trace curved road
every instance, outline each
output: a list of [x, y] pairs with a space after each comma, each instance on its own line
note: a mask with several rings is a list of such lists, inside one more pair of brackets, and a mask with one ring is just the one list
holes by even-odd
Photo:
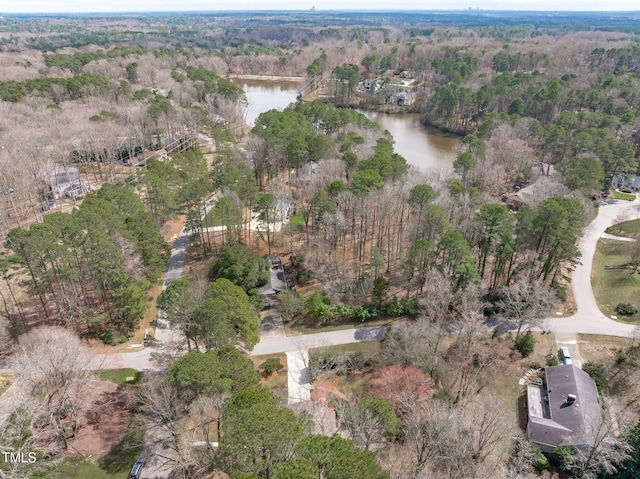
[[571, 283], [578, 312], [569, 317], [561, 318], [554, 317], [547, 320], [548, 327], [555, 335], [573, 335], [580, 333], [597, 334], [630, 337], [633, 333], [634, 325], [617, 322], [603, 315], [599, 309], [592, 289], [591, 280], [592, 265], [598, 239], [603, 235], [608, 227], [621, 221], [640, 218], [640, 203], [637, 197], [634, 202], [618, 200], [613, 200], [600, 207], [597, 218], [586, 227], [579, 244], [579, 248], [582, 254], [581, 263], [576, 268], [572, 275]]
[[[600, 207], [598, 215], [594, 221], [586, 227], [579, 245], [582, 256], [582, 263], [577, 266], [572, 276], [572, 287], [577, 307], [577, 313], [569, 317], [559, 318], [555, 317], [547, 319], [547, 327], [556, 335], [574, 335], [578, 333], [597, 334], [628, 337], [632, 336], [635, 326], [617, 322], [603, 315], [597, 305], [591, 285], [591, 270], [597, 241], [608, 227], [618, 222], [624, 215], [624, 220], [640, 218], [640, 203], [637, 198], [634, 202], [612, 200]], [[385, 327], [364, 327], [360, 328], [287, 337], [274, 337], [262, 339], [254, 348], [252, 354], [257, 355], [305, 350], [314, 347], [343, 344], [382, 338]], [[105, 368], [130, 367], [140, 370], [156, 368], [150, 361], [150, 355], [154, 348], [146, 348], [142, 351], [107, 355]], [[186, 253], [188, 235], [183, 231], [173, 245], [171, 258], [165, 280], [165, 284], [180, 276]], [[157, 330], [156, 339], [161, 343], [171, 339], [172, 334], [171, 330]]]

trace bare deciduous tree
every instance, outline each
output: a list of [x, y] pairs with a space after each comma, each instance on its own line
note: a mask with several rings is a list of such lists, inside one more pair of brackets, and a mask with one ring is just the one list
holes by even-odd
[[502, 455], [497, 451], [502, 449], [504, 441], [509, 441], [510, 435], [501, 410], [491, 398], [483, 398], [484, 400], [462, 408], [438, 401], [427, 404], [417, 405], [411, 414], [407, 414], [404, 419], [404, 434], [410, 457], [409, 477], [418, 479], [436, 477], [445, 477], [453, 479], [465, 479], [481, 477], [496, 477], [496, 460]]
[[617, 470], [617, 466], [629, 457], [632, 446], [621, 437], [617, 432], [619, 418], [615, 421], [610, 403], [606, 402], [596, 415], [585, 417], [584, 438], [586, 444], [574, 450], [574, 453], [564, 456], [563, 468], [571, 472], [573, 476], [585, 479], [597, 479], [603, 472], [612, 473]]
[[50, 445], [37, 444], [30, 426], [37, 409], [37, 401], [32, 398], [22, 398], [19, 404], [14, 404], [5, 411], [6, 415], [5, 419], [0, 418], [0, 452], [14, 455], [0, 458], [3, 464], [0, 470], [0, 479], [25, 479], [33, 477], [37, 473], [42, 472], [53, 466], [58, 460], [50, 456], [53, 451]]
[[34, 420], [34, 426], [42, 430], [42, 435], [48, 437], [50, 442], [58, 444], [61, 450], [66, 450], [69, 446], [68, 440], [74, 437], [84, 422], [82, 411], [86, 404], [86, 386], [101, 366], [101, 361], [89, 355], [79, 338], [74, 333], [60, 327], [42, 327], [25, 334], [20, 340], [16, 348], [14, 364], [19, 380], [25, 383], [32, 398], [37, 398], [39, 403]]
[[385, 428], [381, 420], [375, 413], [355, 397], [351, 400], [335, 400], [336, 411], [337, 415], [340, 419], [342, 429], [347, 433], [349, 438], [360, 448], [364, 450], [370, 450], [373, 448], [378, 447], [384, 442]]
[[497, 302], [497, 306], [502, 309], [506, 318], [510, 319], [515, 321], [517, 330], [515, 338], [517, 340], [520, 334], [534, 327], [542, 326], [544, 321], [557, 299], [555, 293], [547, 286], [535, 280], [529, 279], [524, 279], [508, 286], [501, 288], [501, 300]]
[[26, 382], [34, 395], [45, 395], [46, 403], [50, 403], [56, 399], [61, 401], [69, 394], [73, 384], [91, 379], [95, 370], [100, 369], [100, 361], [89, 355], [81, 341], [73, 332], [59, 327], [41, 327], [30, 332], [21, 337], [16, 349], [14, 361], [14, 366], [20, 379]]

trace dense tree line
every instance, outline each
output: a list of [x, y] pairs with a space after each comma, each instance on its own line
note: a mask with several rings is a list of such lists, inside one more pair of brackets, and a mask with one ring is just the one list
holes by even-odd
[[[382, 470], [374, 453], [360, 448], [351, 441], [335, 435], [331, 437], [312, 434], [314, 427], [313, 421], [307, 413], [297, 414], [281, 405], [281, 399], [265, 388], [258, 385], [260, 375], [250, 360], [234, 346], [222, 343], [207, 352], [191, 351], [170, 364], [163, 379], [151, 379], [142, 387], [140, 399], [143, 408], [151, 413], [150, 427], [164, 430], [168, 437], [167, 446], [175, 453], [172, 461], [173, 471], [181, 477], [200, 477], [210, 471], [223, 471], [234, 477], [255, 477], [293, 479], [322, 477], [333, 478], [352, 477], [356, 479], [389, 478], [388, 474]], [[371, 407], [396, 415], [386, 401], [380, 398], [370, 398]], [[204, 439], [195, 444], [184, 426], [189, 424], [195, 424], [194, 432]], [[212, 448], [213, 442], [219, 443], [217, 448]]]
[[65, 98], [76, 100], [87, 95], [87, 89], [94, 87], [99, 91], [105, 93], [109, 86], [108, 80], [100, 76], [88, 74], [82, 74], [69, 78], [44, 78], [29, 80], [22, 82], [11, 81], [0, 82], [0, 97], [3, 101], [16, 102], [23, 100], [28, 95], [45, 94], [53, 98], [56, 103]]
[[[393, 477], [477, 477], [489, 470], [498, 474], [493, 458], [504, 457], [510, 434], [484, 394], [491, 384], [491, 372], [530, 350], [528, 329], [541, 323], [554, 300], [550, 285], [562, 296], [566, 275], [580, 258], [575, 244], [590, 210], [584, 196], [608, 189], [613, 177], [635, 171], [633, 136], [638, 114], [637, 48], [627, 36], [599, 32], [547, 35], [563, 19], [535, 25], [486, 25], [481, 17], [468, 29], [375, 25], [289, 27], [287, 18], [266, 15], [278, 26], [225, 25], [214, 32], [188, 16], [177, 16], [171, 26], [152, 18], [137, 31], [85, 34], [70, 31], [26, 41], [43, 49], [89, 41], [103, 46], [132, 40], [155, 47], [30, 56], [12, 67], [7, 110], [25, 112], [37, 104], [59, 122], [82, 94], [91, 99], [92, 111], [84, 115], [100, 130], [66, 143], [62, 130], [49, 141], [60, 146], [56, 157], [73, 159], [69, 152], [80, 152], [80, 167], [93, 171], [100, 156], [108, 156], [113, 180], [122, 136], [130, 137], [130, 152], [138, 145], [164, 146], [187, 130], [205, 132], [215, 139], [216, 153], [212, 172], [199, 150], [147, 162], [147, 169], [132, 177], [141, 201], [127, 188], [106, 187], [85, 199], [72, 215], [51, 214], [30, 229], [13, 229], [9, 239], [16, 255], [2, 267], [18, 262], [27, 275], [30, 290], [46, 318], [112, 342], [132, 329], [145, 306], [144, 291], [163, 269], [167, 250], [155, 230], [176, 212], [184, 212], [197, 256], [219, 255], [206, 282], [190, 278], [173, 281], [158, 300], [167, 320], [178, 329], [191, 352], [170, 366], [166, 380], [145, 385], [143, 403], [156, 427], [169, 430], [179, 472], [196, 477], [217, 468], [237, 477], [303, 478], [308, 477], [387, 477], [369, 450], [384, 446]], [[290, 255], [295, 278], [315, 291], [307, 299], [291, 293], [282, 296], [281, 308], [288, 318], [304, 312], [317, 321], [368, 319], [379, 312], [420, 318], [409, 326], [392, 330], [384, 340], [379, 364], [393, 369], [396, 382], [377, 378], [379, 397], [351, 397], [336, 403], [347, 439], [310, 435], [308, 419], [282, 407], [272, 394], [256, 387], [258, 375], [236, 346], [252, 347], [257, 341], [256, 295], [246, 293], [266, 281], [267, 263], [250, 252], [263, 249]], [[222, 76], [229, 73], [334, 75], [328, 83], [329, 95], [344, 103], [354, 99], [359, 80], [407, 72], [427, 123], [466, 134], [449, 178], [419, 176], [394, 149], [393, 139], [354, 111], [318, 102], [263, 113], [241, 150], [225, 142], [232, 138], [222, 130], [242, 118], [243, 93]], [[537, 172], [548, 174], [532, 202], [514, 213], [495, 196], [514, 181], [534, 179], [533, 159], [540, 161]], [[517, 331], [515, 343], [482, 326], [483, 314], [507, 321]], [[286, 191], [294, 202], [292, 221], [276, 231], [277, 205]], [[16, 165], [28, 154], [37, 159], [49, 150], [24, 145], [2, 155]], [[195, 423], [207, 445], [199, 450], [183, 431]], [[8, 113], [3, 139], [27, 121]], [[567, 460], [567, 471], [593, 470], [576, 459]], [[107, 81], [105, 91], [77, 80], [95, 78]], [[250, 212], [262, 222], [256, 234], [248, 229]], [[11, 38], [3, 43], [19, 51], [26, 44]], [[3, 192], [17, 189], [3, 174]], [[209, 219], [224, 232], [213, 232], [206, 226]], [[519, 41], [536, 36], [538, 47]], [[457, 332], [450, 345], [443, 339], [452, 330]], [[76, 76], [59, 80], [59, 69]], [[529, 461], [516, 474], [531, 470]], [[514, 458], [528, 449], [518, 446]], [[438, 400], [430, 398], [437, 384]]]
[[[159, 233], [152, 218], [145, 210], [138, 196], [129, 189], [110, 185], [106, 185], [88, 198], [72, 213], [56, 213], [45, 216], [43, 222], [32, 226], [29, 230], [18, 228], [9, 231], [9, 245], [15, 253], [15, 262], [23, 268], [27, 276], [25, 283], [34, 298], [38, 298], [42, 315], [50, 322], [66, 325], [79, 333], [96, 336], [107, 342], [114, 342], [133, 330], [147, 307], [145, 296], [150, 284], [158, 281], [165, 268], [169, 250]], [[13, 326], [20, 327], [23, 323], [19, 322]]]

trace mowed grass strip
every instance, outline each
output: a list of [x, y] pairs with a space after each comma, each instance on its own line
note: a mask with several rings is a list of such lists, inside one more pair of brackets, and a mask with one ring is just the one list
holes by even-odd
[[633, 201], [636, 199], [636, 195], [633, 193], [624, 193], [617, 190], [613, 190], [612, 193], [613, 198], [615, 199], [629, 201]]
[[601, 311], [607, 316], [616, 315], [619, 321], [634, 323], [640, 323], [638, 314], [631, 316], [623, 316], [616, 313], [614, 308], [621, 303], [629, 303], [638, 308], [639, 304], [640, 275], [628, 268], [616, 269], [605, 269], [605, 266], [620, 266], [628, 264], [630, 260], [631, 243], [616, 240], [600, 239], [597, 244], [591, 276], [591, 282], [596, 300]]
[[630, 237], [635, 237], [640, 235], [640, 220], [630, 220], [612, 226], [606, 229], [607, 233], [619, 236]]
[[119, 385], [132, 384], [136, 384], [140, 380], [141, 376], [141, 372], [135, 369], [131, 368], [123, 368], [121, 369], [104, 369], [99, 372], [99, 378], [102, 380], [114, 382], [114, 383]]

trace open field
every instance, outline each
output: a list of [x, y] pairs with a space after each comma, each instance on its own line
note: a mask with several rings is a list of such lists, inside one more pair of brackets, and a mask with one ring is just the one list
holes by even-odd
[[[107, 369], [100, 371], [99, 375], [100, 379], [106, 381], [110, 381], [118, 385], [135, 384], [140, 380], [142, 372], [131, 368], [123, 368], [121, 369]], [[133, 378], [133, 380], [128, 380], [128, 378]]]
[[370, 320], [363, 322], [357, 320], [323, 323], [316, 323], [309, 317], [304, 317], [299, 317], [290, 322], [284, 322], [285, 332], [287, 336], [292, 336], [342, 330], [366, 326], [374, 326], [389, 325], [393, 323], [403, 322], [403, 318], [393, 318], [383, 317]]
[[615, 269], [605, 269], [605, 266], [619, 266], [628, 264], [630, 260], [630, 243], [606, 239], [600, 239], [597, 244], [597, 248], [594, 257], [591, 282], [598, 305], [602, 312], [608, 316], [616, 315], [619, 321], [630, 322], [634, 323], [638, 321], [638, 315], [631, 316], [621, 316], [615, 312], [616, 305], [623, 303], [630, 303], [637, 308], [639, 304], [638, 291], [640, 287], [640, 276], [631, 269], [627, 268]]

